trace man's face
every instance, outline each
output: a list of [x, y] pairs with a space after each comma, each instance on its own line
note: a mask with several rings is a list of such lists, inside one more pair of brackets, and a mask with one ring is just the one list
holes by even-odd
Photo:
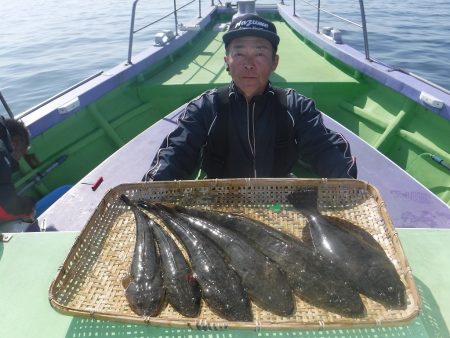
[[228, 65], [230, 74], [234, 82], [249, 101], [255, 95], [262, 94], [267, 84], [270, 74], [276, 69], [278, 62], [278, 55], [273, 56], [273, 48], [270, 42], [263, 38], [249, 36], [234, 39], [230, 43], [228, 53], [224, 59]]

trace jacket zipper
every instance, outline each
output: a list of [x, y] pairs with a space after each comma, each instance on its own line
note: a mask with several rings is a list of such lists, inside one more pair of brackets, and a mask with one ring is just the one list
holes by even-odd
[[[254, 122], [255, 116], [255, 102], [253, 103], [252, 110], [252, 122], [250, 127], [250, 110], [249, 103], [247, 100], [247, 107], [248, 135], [248, 139], [250, 148], [253, 158], [253, 171], [255, 179], [257, 177], [256, 166], [256, 147], [255, 128], [255, 120]], [[250, 139], [250, 128], [252, 128], [252, 133], [253, 145]]]

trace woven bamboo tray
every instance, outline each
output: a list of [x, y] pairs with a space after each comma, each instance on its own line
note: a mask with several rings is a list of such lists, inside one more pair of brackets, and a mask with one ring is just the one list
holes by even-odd
[[[57, 310], [70, 315], [127, 322], [166, 326], [180, 326], [194, 328], [269, 328], [276, 329], [299, 328], [337, 328], [378, 325], [398, 325], [408, 322], [418, 314], [420, 305], [417, 288], [397, 234], [376, 188], [362, 181], [341, 179], [325, 180], [301, 179], [234, 179], [230, 180], [213, 180], [157, 182], [126, 184], [115, 187], [106, 194], [80, 234], [50, 287], [49, 294], [51, 305]], [[254, 322], [229, 322], [215, 315], [203, 302], [199, 318], [186, 318], [179, 314], [168, 304], [158, 317], [140, 317], [129, 308], [121, 281], [127, 275], [134, 249], [135, 235], [135, 222], [133, 212], [119, 200], [120, 194], [125, 194], [132, 199], [140, 199], [240, 213], [297, 236], [301, 237], [306, 219], [284, 198], [288, 193], [305, 187], [319, 187], [318, 207], [323, 214], [339, 217], [349, 221], [368, 231], [383, 248], [395, 266], [407, 290], [408, 304], [406, 310], [387, 310], [382, 305], [362, 296], [368, 316], [358, 319], [346, 318], [312, 306], [296, 297], [296, 313], [288, 318], [276, 316], [253, 305]]]

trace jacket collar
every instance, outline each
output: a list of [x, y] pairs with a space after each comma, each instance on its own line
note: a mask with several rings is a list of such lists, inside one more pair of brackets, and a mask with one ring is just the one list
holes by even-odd
[[[245, 99], [245, 97], [240, 90], [235, 84], [234, 81], [230, 81], [232, 82], [229, 85], [229, 97], [235, 96], [233, 97], [238, 98], [240, 97]], [[262, 96], [268, 93], [274, 95], [275, 95], [275, 93], [273, 89], [273, 87], [270, 81], [268, 81], [268, 83], [263, 93], [263, 94], [254, 97]]]

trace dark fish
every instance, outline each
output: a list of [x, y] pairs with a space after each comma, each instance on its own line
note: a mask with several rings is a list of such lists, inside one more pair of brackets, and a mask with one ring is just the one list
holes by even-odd
[[163, 281], [168, 301], [178, 312], [187, 317], [195, 317], [199, 314], [201, 298], [201, 292], [197, 281], [193, 276], [192, 272], [182, 253], [172, 238], [155, 222], [153, 229], [158, 245], [162, 263]]
[[289, 281], [297, 295], [310, 304], [347, 317], [362, 317], [365, 313], [365, 309], [359, 294], [355, 291], [339, 276], [340, 272], [325, 258], [313, 251], [298, 239], [265, 224], [238, 214], [229, 214], [213, 211], [183, 208], [184, 212], [194, 216], [206, 219], [223, 227], [235, 231], [250, 241], [268, 257], [278, 264], [287, 274]]
[[[355, 236], [361, 240], [364, 241], [375, 249], [384, 252], [384, 250], [380, 244], [372, 237], [372, 235], [365, 230], [344, 219], [337, 217], [327, 215], [326, 217], [334, 224], [339, 227], [346, 231], [352, 232], [354, 236]], [[303, 239], [312, 245], [312, 241], [310, 229], [307, 225], [303, 230]]]
[[262, 252], [258, 250], [247, 241], [233, 231], [220, 226], [220, 223], [213, 222], [184, 213], [185, 208], [175, 208], [182, 216], [185, 221], [193, 228], [199, 231], [213, 241], [225, 252], [229, 259], [231, 265], [241, 277], [243, 286], [245, 287], [252, 301], [263, 309], [271, 312], [280, 316], [291, 316], [295, 310], [295, 305], [292, 290], [283, 271], [272, 261], [265, 256]]
[[164, 289], [161, 274], [160, 257], [157, 252], [156, 247], [156, 243], [150, 226], [154, 226], [153, 221], [133, 204], [125, 195], [121, 195], [121, 200], [131, 207], [136, 220], [136, 241], [128, 278], [125, 278], [123, 282], [125, 290], [125, 294], [132, 310], [139, 315], [144, 316], [154, 316], [158, 315], [162, 308], [164, 301]]
[[369, 242], [362, 236], [339, 225], [335, 218], [321, 215], [317, 208], [317, 188], [292, 193], [287, 196], [288, 201], [307, 218], [313, 244], [320, 253], [334, 262], [341, 270], [345, 276], [359, 292], [389, 308], [406, 309], [406, 290], [394, 266], [382, 249], [373, 243], [373, 239]]
[[141, 202], [139, 205], [157, 215], [177, 236], [185, 247], [190, 257], [192, 269], [193, 270], [202, 290], [203, 296], [210, 309], [215, 312], [220, 316], [231, 321], [251, 321], [253, 318], [250, 301], [246, 292], [242, 285], [240, 278], [225, 260], [222, 252], [216, 245], [199, 232], [192, 229], [187, 225], [184, 219], [175, 214], [173, 210], [163, 207], [165, 206], [145, 203]]

